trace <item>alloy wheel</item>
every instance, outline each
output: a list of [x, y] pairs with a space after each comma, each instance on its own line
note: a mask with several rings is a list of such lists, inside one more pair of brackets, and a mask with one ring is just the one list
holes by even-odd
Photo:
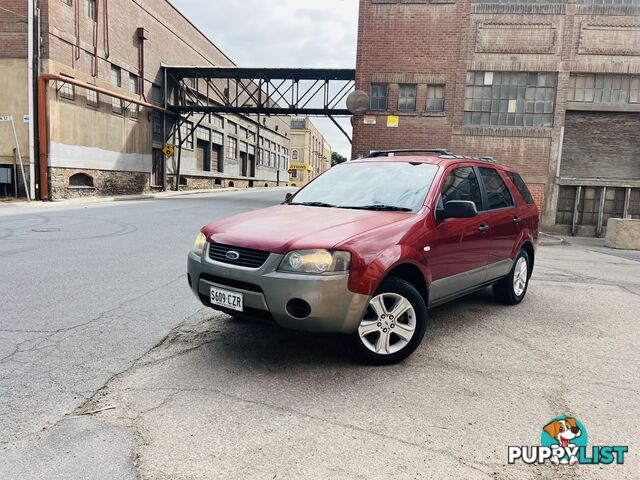
[[513, 286], [514, 292], [517, 297], [520, 297], [525, 291], [528, 279], [528, 267], [526, 259], [527, 258], [521, 257], [518, 260], [514, 269], [513, 278]]
[[361, 342], [369, 351], [382, 355], [390, 355], [403, 349], [413, 338], [416, 328], [416, 314], [411, 302], [401, 295], [396, 293], [383, 293], [371, 298], [367, 310], [359, 327], [358, 332]]

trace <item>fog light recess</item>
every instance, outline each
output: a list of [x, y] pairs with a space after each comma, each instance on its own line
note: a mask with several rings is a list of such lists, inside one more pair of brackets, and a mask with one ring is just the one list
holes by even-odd
[[309, 304], [305, 301], [301, 299], [292, 299], [287, 303], [286, 308], [287, 312], [293, 317], [299, 319], [303, 319], [309, 316], [311, 312], [311, 308]]

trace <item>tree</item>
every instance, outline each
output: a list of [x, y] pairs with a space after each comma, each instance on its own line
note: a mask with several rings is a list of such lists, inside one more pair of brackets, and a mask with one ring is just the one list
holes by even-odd
[[332, 152], [331, 163], [332, 166], [334, 166], [347, 161], [347, 158], [343, 156], [336, 152]]

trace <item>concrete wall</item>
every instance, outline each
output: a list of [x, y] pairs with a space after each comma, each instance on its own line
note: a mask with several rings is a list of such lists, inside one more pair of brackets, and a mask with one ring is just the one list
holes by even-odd
[[[24, 120], [24, 116], [28, 114], [28, 98], [26, 89], [28, 82], [27, 64], [26, 60], [17, 58], [0, 58], [0, 116], [13, 115], [27, 185], [29, 184], [30, 162], [28, 135], [28, 124]], [[18, 196], [25, 196], [25, 183], [22, 177], [16, 152], [16, 146], [10, 122], [0, 122], [0, 165], [10, 166], [13, 170], [11, 175], [14, 184], [7, 193], [11, 194], [15, 193], [15, 185], [17, 180]]]
[[[22, 155], [24, 160], [28, 161], [29, 152], [28, 135], [28, 124], [23, 121], [23, 116], [28, 114], [28, 100], [26, 87], [28, 82], [27, 61], [22, 59], [14, 59], [0, 58], [0, 115], [13, 115]], [[0, 163], [14, 163], [14, 156], [15, 143], [10, 123], [0, 123]]]

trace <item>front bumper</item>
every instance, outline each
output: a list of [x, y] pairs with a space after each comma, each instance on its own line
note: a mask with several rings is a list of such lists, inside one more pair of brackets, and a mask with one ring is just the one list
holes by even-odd
[[[276, 271], [284, 255], [272, 253], [261, 268], [255, 269], [235, 266], [213, 261], [208, 258], [208, 244], [202, 257], [191, 252], [188, 257], [188, 268], [189, 282], [194, 293], [204, 305], [218, 309], [209, 302], [211, 285], [244, 294], [245, 315], [266, 318], [270, 318], [283, 327], [299, 330], [318, 332], [353, 333], [357, 328], [371, 297], [350, 292], [348, 288], [348, 274], [325, 276], [284, 273]], [[301, 299], [309, 305], [310, 313], [303, 318], [294, 317], [286, 306], [293, 299]]]

